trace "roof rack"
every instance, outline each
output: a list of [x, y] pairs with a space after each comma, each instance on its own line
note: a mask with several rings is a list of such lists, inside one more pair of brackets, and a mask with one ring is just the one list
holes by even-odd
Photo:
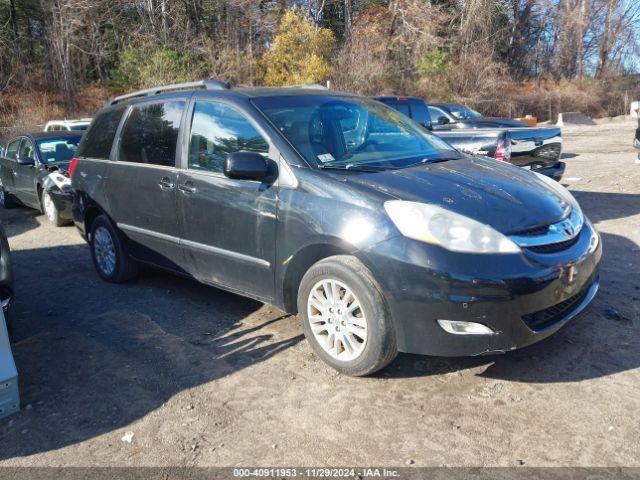
[[112, 99], [108, 103], [109, 105], [113, 105], [128, 99], [139, 97], [151, 96], [170, 91], [190, 89], [199, 88], [203, 88], [207, 90], [219, 90], [230, 89], [231, 85], [225, 82], [214, 80], [204, 80], [200, 81], [180, 83], [170, 85], [151, 88], [137, 91], [127, 94], [118, 96]]

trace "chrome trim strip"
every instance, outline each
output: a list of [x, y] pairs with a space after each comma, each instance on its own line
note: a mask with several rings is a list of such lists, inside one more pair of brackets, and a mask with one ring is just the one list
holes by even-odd
[[187, 247], [201, 250], [223, 256], [226, 256], [241, 261], [258, 265], [262, 267], [268, 268], [272, 265], [268, 261], [261, 259], [236, 252], [188, 240], [180, 239], [180, 244]]
[[173, 236], [138, 227], [122, 223], [117, 223], [118, 228], [123, 230], [132, 232], [160, 239], [167, 241], [171, 243], [180, 244], [180, 238]]
[[563, 242], [574, 238], [579, 235], [584, 225], [584, 215], [579, 211], [572, 209], [567, 217], [560, 221], [552, 224], [548, 226], [548, 233], [540, 236], [510, 235], [509, 238], [521, 247], [528, 247], [539, 246]]
[[271, 268], [271, 263], [265, 260], [236, 252], [200, 243], [169, 235], [138, 227], [122, 223], [116, 223], [120, 229], [156, 238], [187, 247], [204, 251], [218, 255], [228, 257], [240, 261], [257, 265], [264, 268]]

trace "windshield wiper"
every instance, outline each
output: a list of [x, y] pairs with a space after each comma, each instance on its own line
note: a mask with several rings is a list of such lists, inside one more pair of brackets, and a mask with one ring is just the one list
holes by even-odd
[[337, 170], [341, 170], [361, 172], [377, 172], [394, 169], [394, 167], [386, 167], [369, 165], [339, 164], [334, 164], [327, 163], [323, 164], [317, 164], [318, 169]]
[[448, 157], [436, 158], [428, 159], [426, 158], [420, 161], [406, 166], [405, 168], [407, 168], [419, 165], [424, 165], [428, 164], [444, 162], [454, 160], [458, 160], [463, 157], [457, 156], [453, 156], [455, 157]]

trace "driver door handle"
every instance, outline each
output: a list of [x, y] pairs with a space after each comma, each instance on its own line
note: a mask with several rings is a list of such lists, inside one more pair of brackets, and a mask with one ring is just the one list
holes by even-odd
[[171, 180], [169, 177], [163, 177], [160, 181], [158, 185], [163, 190], [169, 190], [174, 189], [175, 185]]
[[178, 189], [185, 194], [192, 194], [196, 193], [197, 189], [193, 183], [194, 182], [188, 181], [178, 186]]

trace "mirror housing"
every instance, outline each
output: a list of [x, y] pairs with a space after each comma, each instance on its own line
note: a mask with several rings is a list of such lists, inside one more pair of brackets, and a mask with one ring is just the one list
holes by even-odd
[[445, 125], [450, 123], [450, 121], [447, 117], [443, 116], [439, 116], [437, 120], [438, 124], [441, 125]]
[[35, 159], [34, 159], [30, 157], [22, 156], [18, 156], [16, 159], [18, 164], [23, 165], [27, 165], [27, 166], [31, 165], [35, 165]]
[[270, 170], [267, 158], [260, 154], [255, 152], [242, 151], [240, 152], [234, 152], [229, 154], [224, 161], [224, 175], [231, 179], [254, 180], [262, 180], [270, 176]]

